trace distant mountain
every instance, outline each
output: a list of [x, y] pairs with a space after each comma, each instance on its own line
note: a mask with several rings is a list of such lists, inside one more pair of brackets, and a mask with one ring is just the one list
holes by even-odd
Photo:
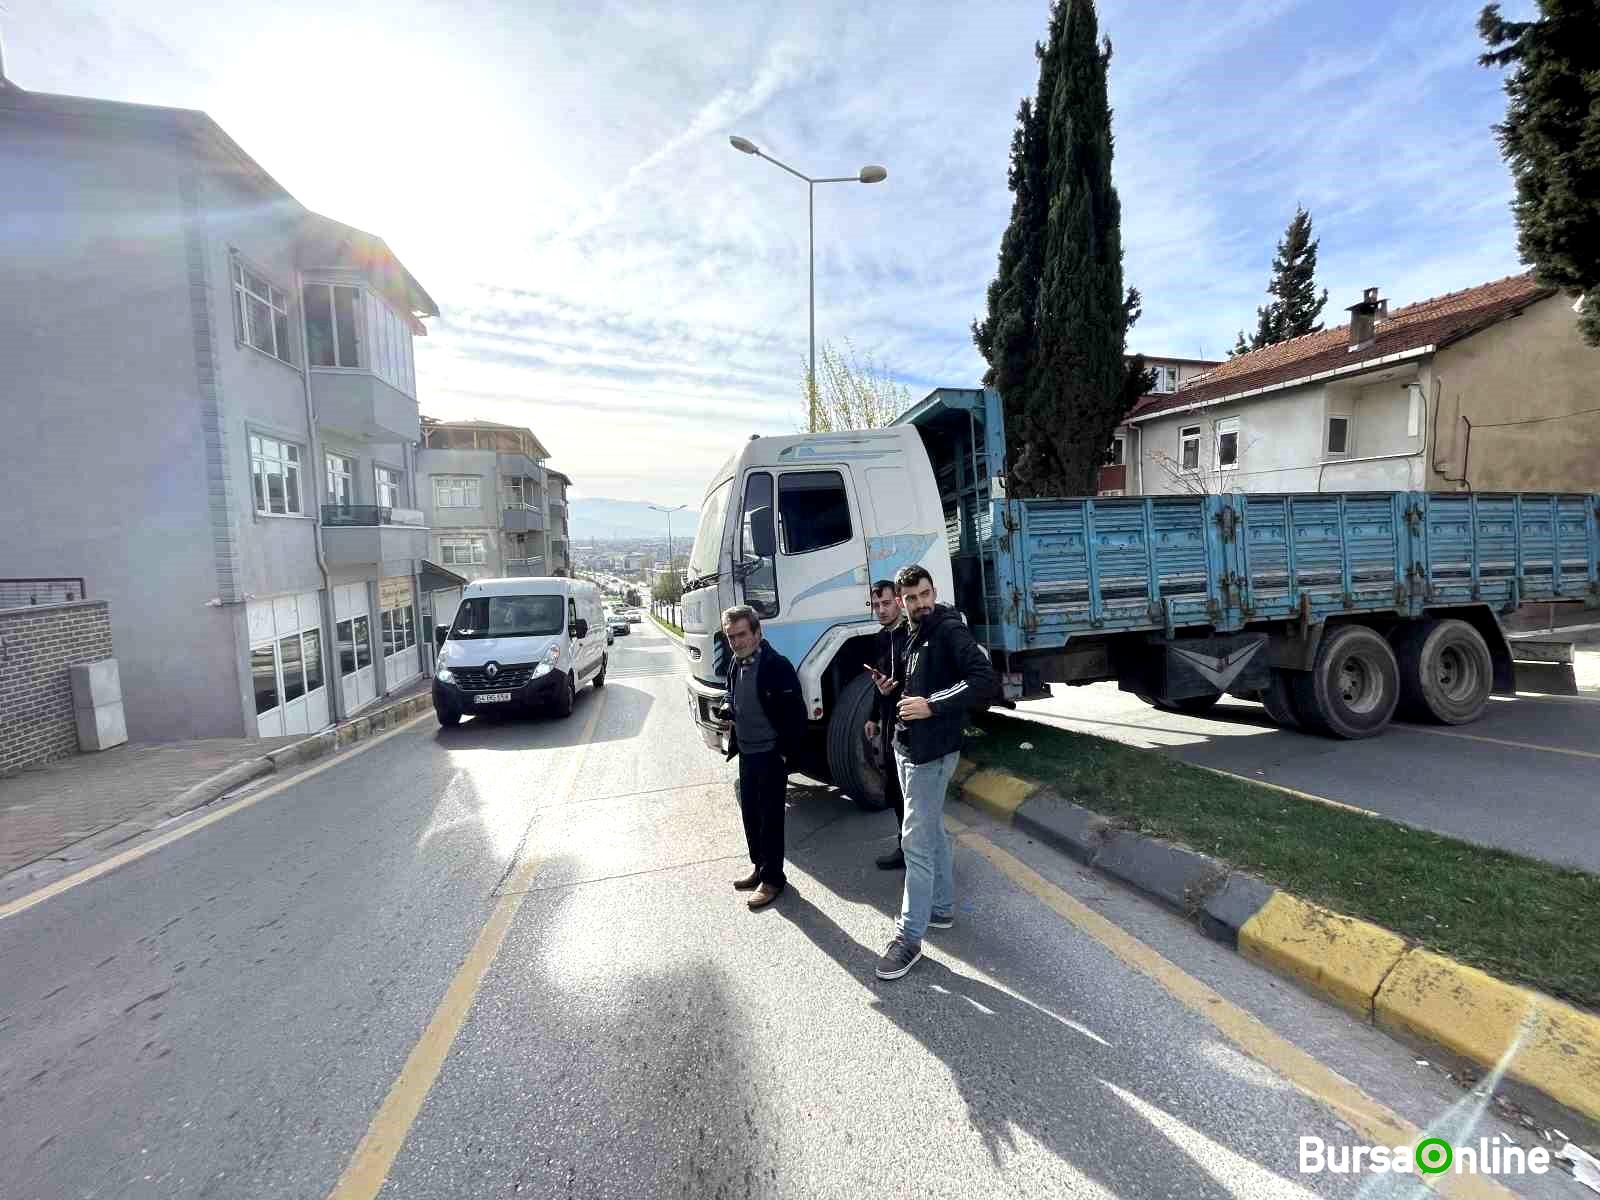
[[[655, 537], [665, 539], [667, 532], [667, 514], [654, 511], [645, 502], [627, 501], [604, 498], [575, 498], [570, 502], [569, 527], [573, 540]], [[688, 508], [671, 513], [671, 531], [675, 541], [681, 541], [685, 546], [692, 540], [698, 521], [698, 514]]]

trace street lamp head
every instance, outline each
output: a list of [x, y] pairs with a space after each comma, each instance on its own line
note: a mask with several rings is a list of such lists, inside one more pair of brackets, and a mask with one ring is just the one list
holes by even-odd
[[741, 136], [733, 135], [729, 139], [731, 145], [736, 149], [747, 154], [759, 154], [758, 147], [750, 140]]
[[861, 183], [876, 183], [884, 181], [887, 177], [887, 169], [880, 165], [867, 165], [860, 169], [858, 177]]

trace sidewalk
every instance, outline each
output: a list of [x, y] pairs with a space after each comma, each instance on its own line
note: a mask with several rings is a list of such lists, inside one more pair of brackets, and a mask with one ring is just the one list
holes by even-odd
[[404, 708], [420, 712], [430, 703], [427, 675], [355, 718], [317, 734], [270, 738], [217, 738], [153, 744], [126, 744], [100, 753], [83, 754], [0, 777], [0, 877], [45, 859], [79, 857], [68, 850], [101, 832], [129, 822], [128, 838], [171, 816], [205, 804], [254, 777], [346, 745], [391, 722], [391, 711]]

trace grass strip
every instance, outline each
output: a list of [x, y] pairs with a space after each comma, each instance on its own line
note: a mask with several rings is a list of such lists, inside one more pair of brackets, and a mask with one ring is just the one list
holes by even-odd
[[683, 632], [681, 627], [663, 618], [652, 613], [651, 618], [660, 626], [679, 637], [683, 637]]
[[[975, 721], [984, 736], [968, 737], [965, 754], [980, 765], [1001, 767], [1049, 786], [1064, 798], [1116, 821], [1120, 826], [1207, 853], [1310, 902], [1383, 926], [1424, 947], [1592, 1010], [1600, 1010], [1600, 876], [1336, 808], [1196, 769], [1156, 752], [990, 712]], [[1515, 798], [1505, 797], [1507, 820], [1515, 820]]]

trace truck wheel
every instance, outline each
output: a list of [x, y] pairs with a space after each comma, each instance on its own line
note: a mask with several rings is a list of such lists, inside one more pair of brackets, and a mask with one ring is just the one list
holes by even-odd
[[1277, 669], [1271, 669], [1269, 686], [1262, 693], [1260, 699], [1270, 719], [1283, 728], [1296, 729], [1301, 728], [1301, 722], [1295, 706], [1294, 693], [1290, 673]]
[[1136, 694], [1140, 700], [1162, 711], [1192, 714], [1199, 714], [1210, 710], [1220, 701], [1222, 693], [1190, 697], [1178, 700], [1163, 700], [1141, 693]]
[[872, 715], [877, 692], [869, 677], [863, 674], [855, 677], [838, 693], [827, 731], [827, 761], [833, 783], [853, 799], [862, 811], [877, 812], [886, 808], [886, 787], [881, 766], [872, 761], [863, 731], [865, 723]]
[[1399, 701], [1399, 664], [1386, 638], [1362, 625], [1343, 625], [1329, 632], [1322, 641], [1312, 671], [1293, 675], [1295, 709], [1303, 725], [1316, 732], [1346, 740], [1375, 736], [1388, 724]]
[[1486, 706], [1494, 683], [1491, 654], [1483, 637], [1472, 625], [1457, 619], [1409, 623], [1394, 641], [1400, 669], [1401, 712], [1410, 719], [1462, 725], [1478, 719]]

